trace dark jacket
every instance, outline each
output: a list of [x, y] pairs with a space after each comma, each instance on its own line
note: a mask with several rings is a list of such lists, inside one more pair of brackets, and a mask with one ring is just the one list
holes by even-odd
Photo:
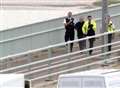
[[87, 35], [87, 36], [91, 36], [95, 35], [95, 30], [94, 32], [93, 25], [91, 24], [89, 24], [88, 29], [89, 29]]
[[[71, 32], [74, 31], [74, 18], [69, 18], [67, 17], [67, 18], [65, 18], [66, 23], [69, 23], [67, 26], [65, 26], [65, 28], [67, 32]], [[70, 22], [70, 23], [69, 22]]]
[[82, 22], [77, 22], [75, 25], [75, 29], [77, 30], [77, 34], [78, 38], [83, 38], [85, 36], [82, 31], [82, 28], [85, 22], [84, 21]]

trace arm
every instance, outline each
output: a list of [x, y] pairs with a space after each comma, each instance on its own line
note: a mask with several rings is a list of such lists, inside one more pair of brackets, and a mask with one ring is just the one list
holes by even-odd
[[63, 24], [64, 22], [64, 26], [68, 26], [67, 25], [65, 18]]
[[88, 29], [87, 28], [87, 23], [84, 23], [83, 27], [82, 28], [83, 35], [84, 33], [86, 36], [87, 32]]
[[116, 25], [112, 24], [113, 29], [115, 32], [115, 26]]
[[67, 26], [73, 21], [75, 20], [73, 19], [68, 22], [67, 23], [65, 18], [64, 20], [64, 25]]
[[96, 26], [96, 21], [93, 21], [93, 28], [96, 33], [97, 24]]
[[75, 26], [75, 30], [78, 30], [78, 23], [76, 23]]
[[[113, 32], [115, 31], [115, 25], [112, 23]], [[115, 34], [114, 32], [112, 36], [113, 40], [115, 38]]]

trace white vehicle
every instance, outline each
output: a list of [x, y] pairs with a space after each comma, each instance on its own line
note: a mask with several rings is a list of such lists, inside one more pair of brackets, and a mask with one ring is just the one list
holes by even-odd
[[24, 75], [20, 74], [0, 74], [0, 88], [24, 88]]
[[60, 75], [58, 81], [58, 88], [120, 88], [120, 71], [116, 70], [93, 70], [89, 71], [81, 72], [77, 73], [69, 74]]

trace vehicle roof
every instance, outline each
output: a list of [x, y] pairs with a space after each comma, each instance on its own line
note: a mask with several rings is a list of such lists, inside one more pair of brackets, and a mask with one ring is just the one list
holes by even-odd
[[73, 73], [67, 74], [63, 74], [59, 76], [60, 78], [63, 77], [72, 77], [85, 76], [98, 76], [99, 75], [100, 77], [101, 74], [108, 75], [104, 73], [108, 73], [113, 72], [119, 70], [117, 69], [95, 69], [93, 70], [86, 71]]

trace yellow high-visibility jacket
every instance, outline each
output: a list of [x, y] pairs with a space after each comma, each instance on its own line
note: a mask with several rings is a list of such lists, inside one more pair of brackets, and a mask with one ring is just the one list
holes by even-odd
[[[87, 34], [89, 29], [89, 27], [88, 29], [89, 23], [88, 22], [90, 21], [86, 21], [83, 26], [82, 28], [82, 32], [85, 34]], [[93, 25], [93, 29], [96, 33], [96, 21], [95, 20], [91, 20], [91, 24]]]
[[112, 21], [111, 20], [108, 24], [108, 27], [107, 32], [114, 32], [115, 28], [115, 27]]

